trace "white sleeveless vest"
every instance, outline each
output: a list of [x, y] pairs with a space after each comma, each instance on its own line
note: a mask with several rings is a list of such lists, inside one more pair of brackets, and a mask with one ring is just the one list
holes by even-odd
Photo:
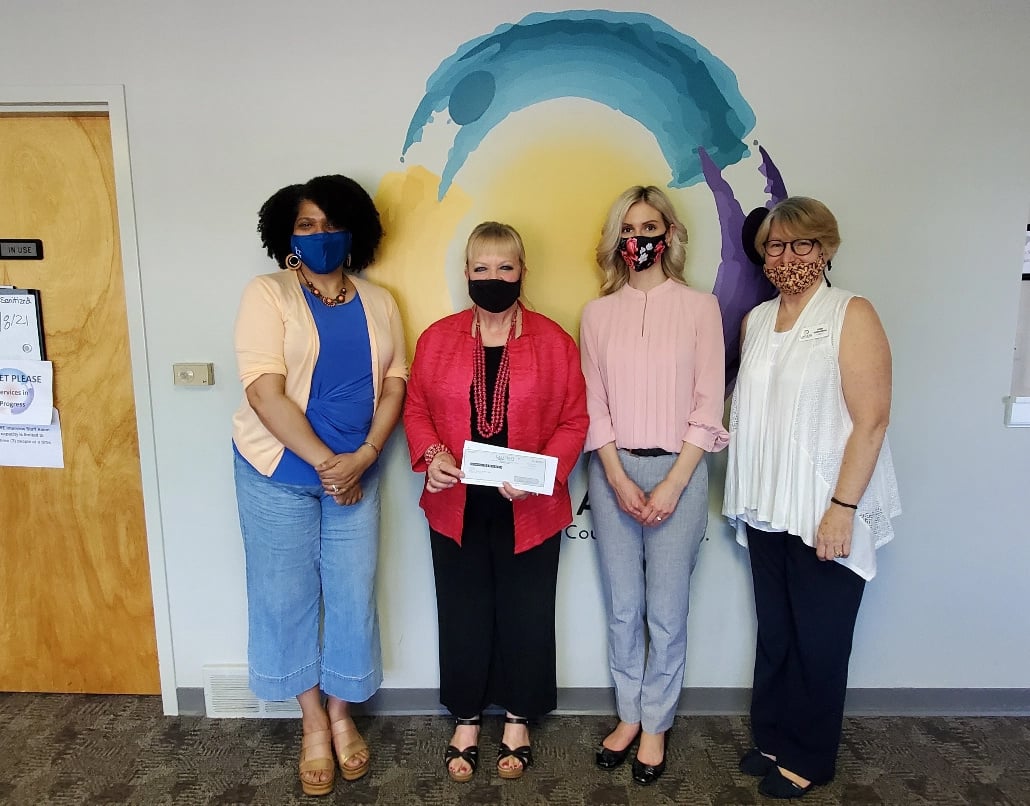
[[[736, 526], [738, 543], [747, 546], [746, 524], [767, 531], [787, 531], [814, 548], [818, 526], [830, 502], [853, 423], [844, 400], [839, 370], [839, 341], [850, 292], [823, 286], [809, 301], [791, 331], [774, 334], [779, 298], [761, 304], [749, 314], [740, 368], [732, 400], [729, 428], [730, 436], [723, 512]], [[859, 504], [854, 524], [850, 557], [836, 560], [868, 581], [876, 574], [875, 550], [894, 537], [891, 520], [902, 512], [889, 447], [885, 437], [873, 474]]]

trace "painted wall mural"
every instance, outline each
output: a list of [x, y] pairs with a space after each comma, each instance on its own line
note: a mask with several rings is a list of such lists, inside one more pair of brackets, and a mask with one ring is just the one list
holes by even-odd
[[[405, 315], [410, 346], [430, 322], [468, 304], [461, 272], [466, 235], [478, 221], [490, 218], [514, 224], [527, 240], [528, 268], [524, 286], [530, 304], [578, 335], [579, 310], [598, 293], [600, 275], [592, 256], [606, 209], [617, 194], [633, 183], [666, 185], [690, 232], [691, 208], [714, 200], [720, 228], [721, 259], [713, 280], [688, 260], [688, 277], [695, 286], [713, 288], [723, 310], [730, 373], [735, 374], [741, 317], [755, 304], [773, 295], [772, 286], [744, 254], [739, 237], [745, 213], [722, 172], [753, 155], [745, 141], [757, 122], [732, 70], [693, 38], [646, 14], [593, 10], [533, 14], [459, 46], [431, 75], [403, 139], [400, 159], [405, 169], [385, 176], [376, 195], [387, 232], [374, 277], [395, 292]], [[758, 148], [769, 206], [787, 195], [784, 180], [767, 152]]]
[[755, 126], [754, 113], [739, 92], [733, 72], [694, 40], [653, 17], [644, 14], [595, 11], [574, 11], [555, 14], [531, 14], [517, 24], [502, 26], [491, 34], [464, 44], [428, 78], [426, 94], [414, 114], [403, 147], [405, 153], [420, 139], [425, 125], [446, 108], [458, 129], [439, 183], [441, 199], [468, 156], [494, 127], [514, 112], [545, 101], [567, 96], [593, 100], [636, 120], [653, 134], [672, 172], [671, 187], [686, 187], [702, 179], [699, 145], [720, 168], [736, 162], [748, 152], [741, 139]]

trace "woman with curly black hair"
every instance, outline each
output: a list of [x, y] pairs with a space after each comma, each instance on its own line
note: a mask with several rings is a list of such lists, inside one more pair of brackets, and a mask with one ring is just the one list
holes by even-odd
[[261, 206], [258, 229], [263, 244], [282, 271], [253, 278], [244, 291], [235, 328], [235, 348], [245, 397], [233, 420], [236, 492], [246, 556], [249, 626], [249, 677], [251, 690], [263, 700], [284, 700], [296, 696], [304, 715], [300, 778], [305, 795], [328, 794], [333, 788], [337, 760], [345, 780], [356, 780], [368, 772], [371, 755], [349, 714], [349, 703], [369, 699], [383, 679], [374, 587], [379, 523], [378, 458], [401, 413], [407, 380], [406, 352], [398, 309], [389, 292], [355, 275], [371, 263], [383, 232], [370, 196], [350, 178], [332, 174], [280, 189]]

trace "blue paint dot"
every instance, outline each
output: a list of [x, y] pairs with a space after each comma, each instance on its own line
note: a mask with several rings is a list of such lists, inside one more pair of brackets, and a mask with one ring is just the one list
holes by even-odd
[[493, 74], [485, 71], [473, 71], [460, 80], [451, 93], [449, 104], [449, 110], [452, 120], [459, 125], [464, 125], [478, 120], [485, 112], [495, 97], [496, 83]]

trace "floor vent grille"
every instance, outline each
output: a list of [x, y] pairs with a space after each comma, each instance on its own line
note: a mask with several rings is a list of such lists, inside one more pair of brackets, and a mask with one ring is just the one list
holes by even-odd
[[248, 684], [248, 667], [244, 664], [223, 664], [219, 665], [204, 665], [203, 670], [204, 697], [206, 716], [213, 718], [292, 718], [301, 716], [301, 710], [296, 700], [277, 702], [260, 700], [250, 690]]

